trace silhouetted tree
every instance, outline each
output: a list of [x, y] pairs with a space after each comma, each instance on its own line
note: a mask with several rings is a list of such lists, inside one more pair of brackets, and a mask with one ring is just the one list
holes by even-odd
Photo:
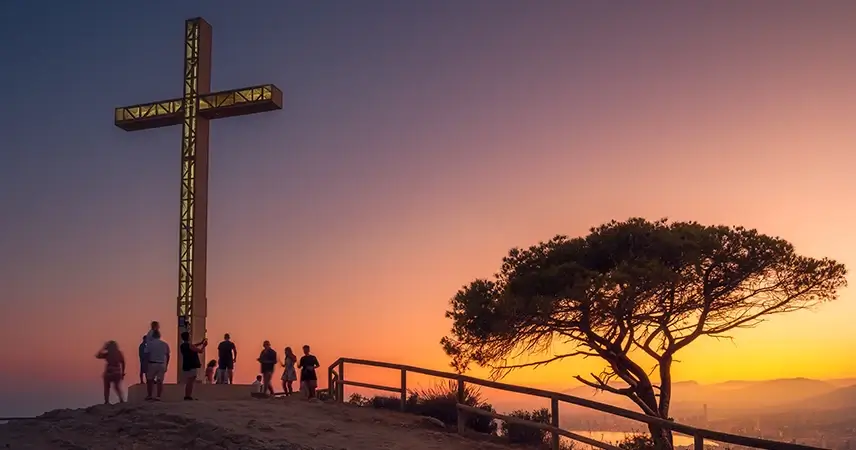
[[[797, 255], [789, 242], [741, 227], [705, 226], [692, 222], [649, 221], [637, 218], [621, 222], [614, 221], [591, 230], [587, 237], [571, 239], [562, 235], [527, 249], [511, 249], [493, 280], [478, 279], [459, 290], [445, 316], [453, 320], [452, 332], [441, 341], [456, 370], [464, 371], [471, 362], [494, 369], [494, 376], [499, 377], [518, 367], [536, 366], [575, 356], [601, 358], [606, 364], [602, 374], [574, 378], [591, 387], [630, 398], [646, 415], [668, 419], [671, 396], [671, 369], [676, 353], [702, 336], [725, 337], [730, 330], [755, 326], [767, 316], [808, 308], [836, 297], [837, 290], [846, 284], [844, 266], [830, 259], [816, 259]], [[530, 363], [512, 364], [508, 362], [525, 354], [546, 354], [556, 341], [566, 345], [571, 351]], [[651, 435], [658, 448], [671, 448], [671, 433], [652, 425]], [[657, 381], [646, 368], [657, 367]], [[608, 383], [619, 379], [623, 388]]]

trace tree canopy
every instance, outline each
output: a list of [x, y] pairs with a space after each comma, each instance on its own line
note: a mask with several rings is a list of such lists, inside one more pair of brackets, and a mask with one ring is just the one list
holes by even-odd
[[[574, 356], [601, 358], [606, 368], [603, 373], [575, 377], [589, 386], [628, 397], [646, 414], [668, 419], [671, 396], [671, 367], [675, 353], [702, 336], [723, 337], [736, 328], [752, 327], [772, 315], [805, 309], [836, 298], [838, 289], [846, 285], [845, 266], [827, 258], [817, 259], [796, 254], [790, 242], [741, 227], [706, 226], [693, 222], [648, 221], [637, 217], [623, 222], [614, 221], [591, 230], [589, 236], [577, 238], [559, 236], [526, 249], [511, 249], [493, 279], [477, 279], [456, 293], [445, 316], [453, 320], [451, 333], [441, 341], [455, 368], [463, 372], [472, 363], [492, 368], [498, 377], [515, 368], [543, 364]], [[541, 361], [515, 365], [508, 362], [523, 354], [545, 354], [557, 343], [571, 349], [567, 353], [546, 355]], [[659, 372], [658, 383], [652, 382], [644, 357], [651, 357]], [[622, 380], [622, 388], [609, 383], [614, 379]]]

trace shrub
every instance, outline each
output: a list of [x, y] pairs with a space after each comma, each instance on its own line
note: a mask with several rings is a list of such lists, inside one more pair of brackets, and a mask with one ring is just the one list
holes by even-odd
[[[550, 439], [552, 433], [533, 427], [524, 425], [509, 423], [505, 423], [501, 431], [501, 436], [508, 438], [509, 442], [517, 444], [522, 444], [536, 446], [541, 446]], [[509, 416], [525, 420], [539, 423], [550, 424], [552, 416], [548, 409], [542, 408], [535, 410], [516, 410], [510, 413]]]
[[366, 406], [372, 403], [370, 399], [362, 395], [357, 393], [353, 393], [349, 398], [348, 403], [353, 405], [360, 406]]
[[[369, 402], [372, 407], [379, 409], [383, 409], [399, 411], [401, 410], [401, 397], [385, 395], [387, 396], [373, 396]], [[412, 392], [405, 402], [405, 412], [414, 413], [416, 412], [418, 405], [418, 397], [414, 394]]]
[[635, 434], [626, 437], [624, 440], [617, 444], [620, 449], [627, 450], [652, 450], [656, 448], [655, 442], [653, 440], [650, 435], [642, 434]]
[[400, 410], [400, 398], [392, 396], [373, 396], [369, 401], [369, 405], [374, 408], [379, 409]]
[[325, 389], [316, 391], [316, 397], [321, 401], [329, 401], [333, 399], [330, 395], [328, 390]]
[[[448, 426], [456, 426], [458, 414], [457, 403], [457, 381], [449, 381], [445, 383], [439, 383], [430, 388], [411, 391], [417, 397], [415, 413], [435, 418], [441, 421]], [[467, 427], [480, 433], [495, 434], [497, 426], [495, 422], [491, 417], [476, 415], [469, 415], [467, 422]], [[489, 411], [494, 412], [492, 405], [484, 402], [480, 390], [476, 387], [469, 385], [465, 385], [463, 404]]]

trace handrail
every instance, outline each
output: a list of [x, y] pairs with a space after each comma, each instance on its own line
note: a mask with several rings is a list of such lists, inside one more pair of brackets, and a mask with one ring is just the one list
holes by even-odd
[[507, 423], [528, 426], [564, 436], [589, 445], [607, 450], [624, 450], [619, 447], [601, 442], [548, 424], [540, 423], [511, 416], [499, 414], [494, 412], [477, 408], [462, 404], [457, 404], [458, 409], [469, 414], [480, 415], [497, 419], [502, 420]]
[[[696, 437], [695, 448], [702, 448], [704, 439], [725, 443], [768, 450], [820, 450], [816, 447], [744, 436], [694, 427], [628, 410], [607, 404], [562, 393], [486, 380], [460, 374], [399, 364], [344, 357], [337, 360], [327, 368], [331, 372], [338, 367], [337, 392], [333, 392], [332, 386], [329, 393], [339, 401], [343, 401], [344, 385], [354, 383], [345, 380], [343, 367], [345, 363], [398, 370], [460, 381], [458, 388], [462, 392], [462, 383], [470, 383], [484, 387], [535, 396], [564, 402], [653, 425]], [[406, 394], [402, 390], [402, 397]]]

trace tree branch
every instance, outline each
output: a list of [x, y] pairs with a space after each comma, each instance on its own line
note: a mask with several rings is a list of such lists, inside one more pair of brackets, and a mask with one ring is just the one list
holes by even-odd
[[582, 383], [597, 390], [600, 390], [627, 397], [643, 410], [646, 414], [657, 417], [657, 413], [638, 397], [632, 388], [617, 388], [610, 386], [599, 377], [592, 373], [590, 375], [597, 381], [595, 382], [589, 381], [578, 375], [573, 377]]
[[497, 368], [501, 370], [512, 370], [529, 367], [533, 367], [533, 368], [545, 365], [558, 360], [574, 356], [593, 357], [599, 356], [595, 353], [580, 351], [574, 351], [574, 352], [558, 355], [556, 355], [548, 359], [533, 362], [518, 364], [497, 366]]

